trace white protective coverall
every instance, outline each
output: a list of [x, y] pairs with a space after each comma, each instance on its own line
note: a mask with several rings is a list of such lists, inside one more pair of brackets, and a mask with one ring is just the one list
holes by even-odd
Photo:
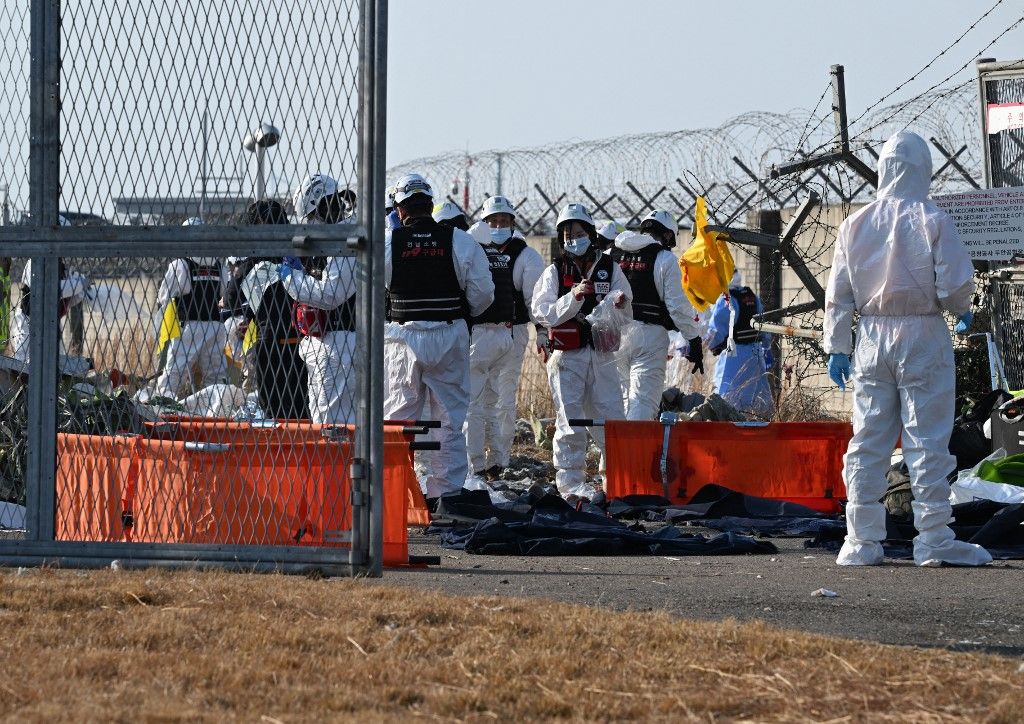
[[[11, 356], [16, 359], [25, 363], [29, 363], [29, 348], [30, 320], [28, 315], [24, 314], [20, 304], [11, 312], [10, 343]], [[83, 301], [89, 284], [88, 278], [78, 272], [69, 270], [65, 278], [60, 280], [60, 295], [62, 300], [66, 300], [69, 308]], [[31, 286], [31, 260], [26, 260], [23, 270], [21, 281], [23, 288]], [[33, 298], [32, 305], [39, 304], [37, 300]], [[63, 340], [60, 347], [63, 354]]]
[[[589, 498], [596, 492], [587, 482], [586, 459], [588, 431], [602, 453], [599, 475], [604, 473], [604, 430], [599, 427], [585, 429], [569, 427], [568, 420], [572, 418], [623, 419], [622, 391], [614, 352], [599, 352], [589, 346], [570, 351], [554, 350], [546, 364], [549, 382], [556, 408], [556, 430], [553, 440], [553, 463], [556, 469], [556, 486], [563, 496], [574, 495]], [[577, 300], [571, 292], [559, 297], [559, 271], [555, 263], [545, 269], [534, 290], [532, 312], [535, 319], [548, 328], [562, 324], [574, 318], [583, 306], [584, 300]], [[628, 282], [618, 265], [613, 265], [609, 296], [621, 291], [627, 299], [625, 311], [631, 314], [632, 293]]]
[[[659, 324], [635, 321], [623, 331], [617, 362], [622, 383], [626, 420], [656, 420], [665, 384], [669, 330]], [[683, 291], [680, 267], [676, 256], [668, 249], [664, 249], [656, 255], [653, 273], [655, 289], [665, 303], [672, 321], [687, 341], [699, 336], [701, 331], [696, 312]], [[616, 238], [615, 247], [627, 252], [634, 252], [657, 242], [652, 236], [626, 230]], [[637, 308], [634, 299], [634, 313]]]
[[[511, 447], [515, 435], [516, 399], [524, 355], [529, 339], [529, 324], [508, 325], [489, 323], [474, 323], [471, 334], [470, 357], [470, 398], [465, 427], [470, 475], [494, 467], [506, 468], [509, 463]], [[512, 270], [513, 282], [516, 290], [522, 293], [526, 307], [530, 310], [534, 288], [545, 266], [539, 252], [528, 246], [518, 256]], [[489, 225], [479, 221], [469, 232], [483, 246], [490, 243]]]
[[[319, 424], [355, 424], [354, 394], [356, 381], [352, 366], [356, 342], [356, 332], [339, 330], [327, 332], [320, 337], [306, 336], [299, 342], [298, 353], [306, 365], [308, 373], [308, 406], [312, 422]], [[345, 303], [356, 291], [356, 263], [353, 257], [330, 257], [320, 280], [300, 270], [294, 270], [281, 282], [290, 297], [297, 302], [330, 311]]]
[[[227, 329], [224, 323], [218, 320], [209, 321], [181, 320], [181, 337], [170, 340], [163, 371], [155, 383], [154, 396], [177, 398], [186, 379], [191, 379], [193, 367], [198, 364], [201, 378], [192, 381], [195, 390], [214, 383], [226, 382], [228, 377], [225, 350], [227, 342]], [[191, 289], [191, 277], [188, 265], [184, 259], [176, 259], [170, 263], [158, 291], [157, 308], [162, 312], [171, 299], [187, 294]], [[226, 284], [228, 277], [227, 267], [215, 257], [192, 257], [192, 261], [202, 266], [219, 266], [222, 287]]]
[[[388, 322], [385, 328], [385, 390], [384, 419], [407, 420], [420, 419], [427, 404], [443, 425], [438, 431], [441, 450], [431, 454], [430, 473], [425, 481], [426, 496], [432, 498], [460, 491], [467, 477], [466, 439], [463, 431], [469, 400], [469, 333], [465, 320], [450, 322], [438, 321]], [[465, 294], [471, 315], [480, 315], [493, 301], [494, 287], [488, 262], [482, 247], [466, 232], [456, 229], [453, 233], [453, 252], [456, 277]], [[386, 233], [385, 260], [385, 285], [390, 286], [392, 273], [391, 230]]]
[[836, 562], [841, 565], [870, 565], [882, 562], [881, 542], [886, 536], [885, 510], [879, 501], [886, 489], [886, 473], [894, 445], [902, 433], [903, 454], [910, 470], [915, 528], [914, 555], [916, 564], [982, 565], [992, 558], [982, 547], [957, 540], [948, 525], [951, 517], [947, 476], [956, 465], [947, 448], [954, 419], [954, 362], [950, 333], [941, 310], [958, 315], [970, 309], [974, 287], [972, 262], [949, 216], [928, 200], [932, 161], [926, 142], [914, 133], [900, 132], [885, 142], [878, 163], [879, 185], [876, 200], [844, 221], [840, 227], [826, 294], [824, 345], [826, 353], [852, 353], [851, 327], [855, 310], [860, 314], [852, 381], [854, 388], [853, 435], [845, 459], [844, 474], [848, 497], [846, 539]]

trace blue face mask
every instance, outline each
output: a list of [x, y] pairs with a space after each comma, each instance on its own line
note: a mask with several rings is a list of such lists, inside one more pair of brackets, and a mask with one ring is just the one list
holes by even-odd
[[512, 229], [508, 228], [493, 228], [489, 231], [491, 242], [492, 244], [499, 245], [504, 243], [510, 239], [512, 235]]
[[590, 248], [591, 240], [589, 236], [584, 236], [574, 239], [569, 239], [564, 242], [564, 246], [567, 252], [575, 256], [583, 256], [588, 250]]

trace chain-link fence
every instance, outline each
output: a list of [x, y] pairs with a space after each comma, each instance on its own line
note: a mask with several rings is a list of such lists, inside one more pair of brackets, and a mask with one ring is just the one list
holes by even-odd
[[[379, 572], [384, 556], [382, 398], [380, 382], [364, 372], [382, 366], [382, 253], [380, 216], [360, 211], [382, 208], [386, 4], [367, 0], [317, 0], [299, 5], [278, 0], [180, 0], [165, 3], [101, 1], [9, 3], [0, 12], [4, 77], [0, 121], [13, 132], [0, 157], [6, 192], [0, 247], [10, 273], [9, 337], [0, 372], [0, 492], [1, 561], [57, 560], [89, 566], [120, 559], [127, 565], [178, 564], [184, 561], [261, 568]], [[408, 460], [408, 443], [392, 454]]]

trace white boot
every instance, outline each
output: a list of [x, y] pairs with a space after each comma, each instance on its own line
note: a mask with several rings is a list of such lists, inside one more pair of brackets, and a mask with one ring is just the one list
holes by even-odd
[[883, 564], [883, 549], [881, 543], [874, 541], [856, 541], [847, 536], [836, 560], [836, 564], [842, 566], [874, 566]]

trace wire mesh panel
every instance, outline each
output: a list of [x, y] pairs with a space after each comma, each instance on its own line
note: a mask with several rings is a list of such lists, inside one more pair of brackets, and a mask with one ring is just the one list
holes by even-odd
[[[22, 519], [17, 532], [0, 541], [0, 559], [8, 563], [42, 557], [92, 565], [114, 557], [141, 565], [190, 561], [270, 567], [379, 571], [382, 467], [379, 417], [367, 374], [379, 342], [373, 306], [362, 292], [373, 279], [379, 224], [357, 207], [382, 206], [383, 128], [371, 78], [383, 73], [385, 18], [381, 3], [333, 0], [297, 4], [271, 0], [129, 2], [34, 2], [31, 9], [0, 11], [30, 29], [4, 39], [15, 76], [3, 91], [18, 99], [18, 80], [27, 91], [20, 109], [33, 138], [32, 155], [4, 150], [3, 166], [22, 181], [11, 193], [20, 207], [0, 231], [0, 249], [24, 254], [10, 265], [10, 332], [3, 360], [0, 496]], [[409, 446], [393, 435], [392, 478], [399, 479]]]
[[1024, 61], [1012, 64], [979, 65], [986, 165], [989, 187], [1013, 187], [1024, 186]]
[[1003, 281], [993, 280], [990, 285], [990, 292], [993, 332], [1008, 387], [1014, 391], [1024, 389], [1024, 281]]

